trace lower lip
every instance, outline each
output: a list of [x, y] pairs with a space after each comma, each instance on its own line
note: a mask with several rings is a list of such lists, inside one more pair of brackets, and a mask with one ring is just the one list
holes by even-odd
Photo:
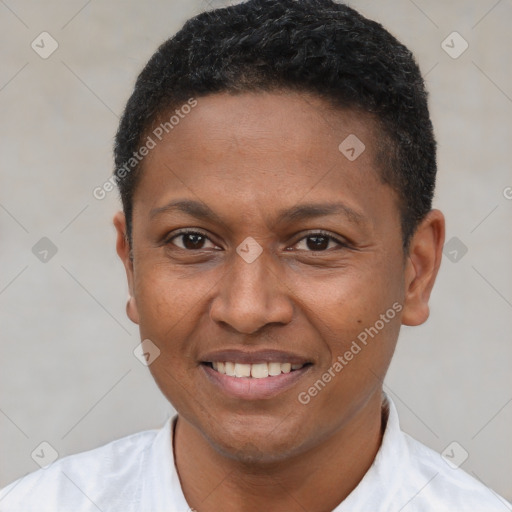
[[200, 364], [202, 369], [209, 381], [226, 394], [236, 398], [251, 400], [269, 399], [282, 392], [289, 389], [301, 379], [310, 369], [312, 365], [308, 365], [300, 369], [274, 376], [263, 378], [234, 377], [219, 373], [212, 368], [204, 364]]

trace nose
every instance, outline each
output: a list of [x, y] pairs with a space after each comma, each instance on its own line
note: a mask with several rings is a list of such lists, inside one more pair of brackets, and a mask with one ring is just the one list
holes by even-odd
[[280, 324], [285, 325], [292, 321], [294, 311], [291, 292], [284, 279], [284, 274], [278, 263], [264, 250], [256, 260], [249, 263], [236, 253], [233, 254], [233, 261], [229, 263], [230, 267], [220, 283], [218, 292], [214, 298], [210, 310], [210, 316], [213, 321], [229, 326], [241, 333], [252, 334], [268, 324]]

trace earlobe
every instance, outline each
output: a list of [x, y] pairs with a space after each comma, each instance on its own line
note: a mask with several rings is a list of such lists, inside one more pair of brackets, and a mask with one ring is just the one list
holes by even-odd
[[405, 287], [404, 308], [402, 316], [402, 324], [411, 326], [420, 325], [428, 319], [429, 313], [429, 299], [441, 263], [445, 232], [445, 222], [443, 214], [438, 210], [431, 210], [419, 225], [410, 242], [405, 271]]
[[135, 323], [139, 324], [139, 317], [134, 294], [134, 266], [131, 257], [131, 247], [127, 236], [126, 223], [124, 212], [120, 211], [115, 214], [113, 221], [117, 234], [116, 250], [125, 268], [129, 290], [129, 294], [126, 309], [127, 316]]
[[130, 296], [128, 296], [128, 298], [126, 306], [126, 313], [129, 319], [136, 324], [139, 324], [139, 317], [137, 308], [136, 303], [134, 297]]

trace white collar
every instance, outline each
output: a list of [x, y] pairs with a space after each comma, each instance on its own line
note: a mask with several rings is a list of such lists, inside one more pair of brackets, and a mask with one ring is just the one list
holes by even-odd
[[178, 414], [168, 419], [163, 427], [158, 433], [153, 442], [148, 449], [142, 469], [142, 476], [143, 485], [141, 493], [141, 505], [151, 511], [182, 512], [186, 512], [191, 510], [184, 497], [174, 459], [172, 441], [174, 429]]
[[356, 487], [347, 497], [333, 512], [341, 512], [370, 510], [379, 502], [379, 510], [386, 510], [391, 507], [394, 498], [403, 482], [401, 477], [403, 473], [399, 468], [409, 464], [410, 456], [409, 448], [400, 427], [398, 413], [392, 400], [383, 391], [382, 412], [382, 417], [385, 427], [382, 443], [372, 464], [362, 479]]

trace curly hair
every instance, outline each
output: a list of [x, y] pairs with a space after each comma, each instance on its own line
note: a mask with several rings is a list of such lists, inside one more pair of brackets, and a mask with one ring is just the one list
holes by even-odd
[[419, 223], [431, 208], [436, 176], [436, 143], [429, 114], [426, 89], [419, 68], [411, 52], [377, 22], [368, 19], [346, 5], [327, 0], [250, 0], [239, 4], [202, 13], [187, 21], [180, 31], [161, 45], [138, 76], [133, 92], [127, 103], [116, 135], [114, 148], [115, 174], [127, 220], [127, 235], [131, 244], [132, 206], [134, 192], [143, 167], [136, 164], [130, 172], [119, 172], [137, 151], [147, 131], [163, 114], [195, 97], [224, 92], [238, 93], [264, 91], [291, 90], [316, 94], [336, 107], [357, 109], [366, 112], [375, 120], [379, 135], [378, 173], [382, 182], [390, 185], [398, 195], [404, 250]]

